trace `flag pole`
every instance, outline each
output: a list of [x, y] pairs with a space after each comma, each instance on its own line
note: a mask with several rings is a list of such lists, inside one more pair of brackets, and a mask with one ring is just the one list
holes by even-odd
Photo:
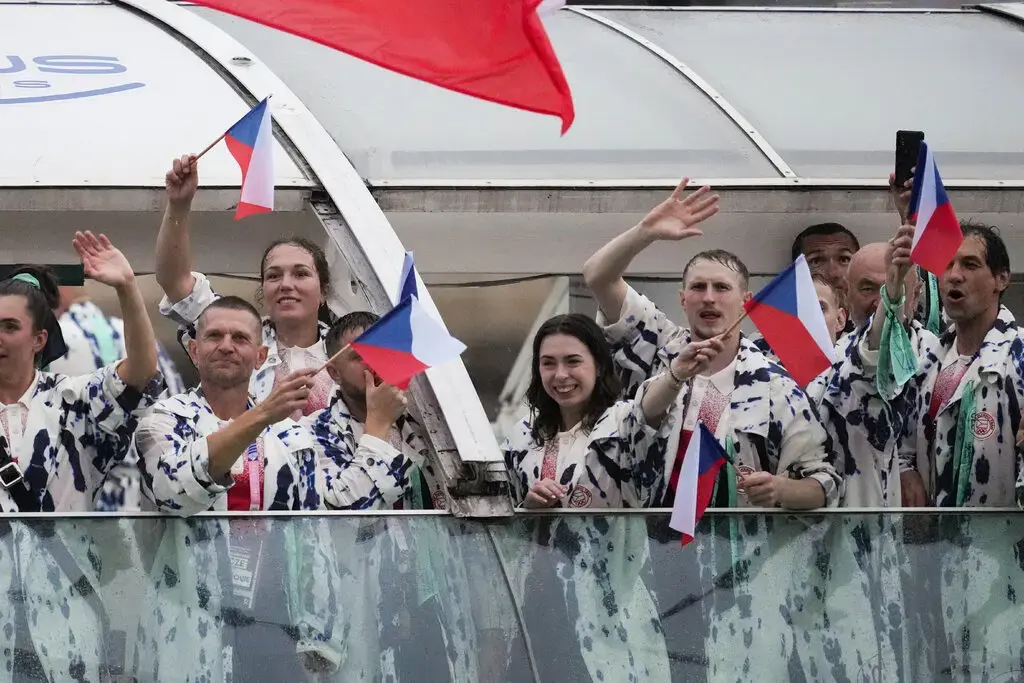
[[736, 321], [724, 332], [718, 336], [723, 339], [729, 337], [748, 317], [748, 313], [744, 311], [744, 314]]
[[350, 344], [346, 344], [345, 346], [341, 348], [338, 352], [331, 356], [323, 365], [319, 367], [314, 375], [318, 374], [324, 370], [325, 368], [336, 360], [350, 348]]
[[212, 142], [205, 148], [201, 152], [196, 155], [196, 161], [202, 157], [215, 146], [226, 137], [227, 131], [224, 131], [217, 139]]

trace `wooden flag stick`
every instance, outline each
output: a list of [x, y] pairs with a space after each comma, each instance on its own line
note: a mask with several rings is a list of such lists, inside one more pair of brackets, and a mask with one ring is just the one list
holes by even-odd
[[227, 132], [225, 130], [225, 133], [221, 134], [217, 139], [212, 142], [197, 155], [196, 156], [196, 161], [202, 157], [222, 140], [226, 137]]
[[723, 339], [731, 335], [748, 317], [748, 313], [746, 312], [724, 332], [717, 337]]
[[339, 358], [350, 348], [350, 344], [346, 344], [345, 346], [341, 348], [338, 352], [333, 355], [318, 369], [314, 375], [318, 374], [321, 372], [329, 365]]

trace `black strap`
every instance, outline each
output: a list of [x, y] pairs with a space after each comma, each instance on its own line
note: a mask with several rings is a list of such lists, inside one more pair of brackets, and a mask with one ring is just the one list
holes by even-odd
[[[40, 497], [32, 492], [26, 480], [19, 476], [20, 481], [14, 482], [11, 486], [7, 487], [7, 491], [17, 506], [19, 512], [26, 513], [41, 512]], [[21, 474], [20, 468], [9, 452], [7, 440], [4, 435], [0, 435], [0, 469], [9, 469], [12, 464], [16, 471]]]

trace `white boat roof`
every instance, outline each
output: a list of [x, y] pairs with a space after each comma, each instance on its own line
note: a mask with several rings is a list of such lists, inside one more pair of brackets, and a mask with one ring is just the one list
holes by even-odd
[[[110, 4], [4, 3], [0, 6], [0, 129], [5, 131], [0, 172], [0, 187], [162, 187], [171, 160], [183, 153], [203, 149], [246, 112], [253, 104], [179, 39], [138, 14]], [[240, 170], [222, 142], [202, 159], [201, 180], [204, 186], [238, 188], [241, 182]], [[279, 143], [275, 142], [275, 181], [278, 187], [308, 187], [312, 184]]]

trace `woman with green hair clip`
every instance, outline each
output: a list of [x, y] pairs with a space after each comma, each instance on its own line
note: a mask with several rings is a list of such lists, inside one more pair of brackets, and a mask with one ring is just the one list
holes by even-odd
[[[44, 268], [29, 268], [0, 283], [0, 509], [7, 513], [71, 512], [90, 511], [105, 482], [105, 476], [128, 447], [135, 424], [135, 411], [152, 404], [162, 386], [157, 371], [154, 333], [130, 264], [105, 236], [78, 232], [73, 242], [89, 277], [116, 290], [125, 319], [128, 358], [87, 375], [73, 378], [40, 370], [66, 351], [52, 305], [55, 278]], [[8, 577], [8, 589], [21, 595], [0, 618], [0, 632], [11, 634], [0, 651], [0, 665], [15, 675], [42, 675], [49, 680], [60, 680], [70, 671], [81, 671], [85, 679], [98, 680], [105, 662], [106, 616], [96, 592], [99, 567], [91, 560], [102, 553], [91, 533], [68, 520], [55, 528], [37, 520], [23, 524], [0, 523], [0, 576]]]

